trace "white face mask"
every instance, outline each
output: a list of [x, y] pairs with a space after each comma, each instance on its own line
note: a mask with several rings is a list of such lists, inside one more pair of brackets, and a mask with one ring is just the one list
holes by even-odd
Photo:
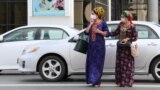
[[125, 18], [121, 18], [121, 22], [126, 22]]
[[91, 14], [90, 18], [93, 20], [97, 19], [97, 17], [98, 16], [94, 15]]

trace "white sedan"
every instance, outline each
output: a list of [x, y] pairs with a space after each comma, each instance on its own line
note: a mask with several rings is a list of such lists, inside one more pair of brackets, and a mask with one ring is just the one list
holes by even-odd
[[[64, 26], [59, 26], [55, 25], [51, 26], [45, 25], [40, 25], [38, 26], [23, 26], [12, 30], [1, 35], [0, 36], [0, 70], [13, 69], [18, 69], [17, 58], [21, 55], [23, 50], [24, 50], [26, 46], [41, 42], [45, 42], [47, 40], [60, 40], [67, 39], [65, 38], [72, 36], [70, 35], [74, 35], [78, 33], [78, 30]], [[69, 34], [67, 33], [70, 32]]]
[[[25, 48], [20, 58], [19, 59], [19, 70], [23, 72], [39, 72], [41, 77], [45, 80], [50, 81], [58, 81], [71, 75], [78, 74], [84, 74], [85, 72], [86, 54], [83, 54], [78, 52], [74, 50], [78, 37], [85, 37], [84, 32], [84, 30], [83, 30], [74, 36], [70, 35], [70, 31], [68, 30], [67, 30], [69, 37], [65, 39], [56, 40], [52, 40], [37, 44], [32, 45]], [[147, 22], [135, 21], [134, 24], [136, 25], [136, 29], [138, 34], [138, 41], [137, 41], [140, 53], [140, 54], [135, 60], [135, 69], [136, 75], [147, 75], [152, 74], [155, 80], [159, 82], [160, 82], [160, 27], [158, 24]], [[106, 38], [106, 54], [104, 70], [104, 74], [114, 74], [115, 72], [116, 49], [117, 37], [108, 37], [110, 38]], [[108, 22], [109, 30], [112, 31], [116, 29], [119, 22], [120, 21], [111, 21], [113, 22]]]

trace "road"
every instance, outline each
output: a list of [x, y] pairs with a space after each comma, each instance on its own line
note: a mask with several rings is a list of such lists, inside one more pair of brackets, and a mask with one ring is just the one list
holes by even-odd
[[156, 83], [152, 77], [153, 76], [135, 76], [136, 80], [134, 85], [133, 88], [127, 88], [117, 87], [114, 83], [114, 76], [106, 76], [108, 75], [103, 76], [102, 81], [102, 86], [99, 88], [94, 88], [85, 84], [85, 76], [83, 75], [76, 75], [72, 76], [67, 79], [60, 82], [47, 82], [41, 79], [41, 77], [37, 74], [32, 74], [30, 73], [26, 74], [20, 73], [16, 71], [12, 70], [14, 71], [4, 71], [0, 73], [0, 90], [159, 90], [160, 88], [160, 83]]

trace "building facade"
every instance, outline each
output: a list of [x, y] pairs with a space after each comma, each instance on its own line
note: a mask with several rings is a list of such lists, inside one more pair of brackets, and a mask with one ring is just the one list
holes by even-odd
[[[64, 1], [64, 15], [58, 16], [57, 14], [56, 16], [48, 15], [44, 16], [44, 15], [35, 16], [34, 13], [34, 0], [0, 0], [0, 34], [17, 27], [25, 25], [33, 25], [48, 24], [52, 25], [54, 24], [71, 26], [76, 28], [81, 29], [87, 26], [90, 16], [91, 9], [97, 6], [102, 6], [105, 10], [105, 12], [104, 19], [108, 21], [115, 20], [119, 20], [121, 15], [122, 10], [128, 10], [133, 13], [134, 19], [134, 20], [147, 21], [152, 21], [158, 23], [160, 23], [160, 0], [58, 0], [59, 1]], [[56, 0], [38, 0], [36, 1], [41, 2], [44, 4], [53, 6], [51, 5], [53, 4], [48, 4], [49, 2], [56, 1]], [[51, 8], [46, 8], [44, 9], [48, 10]], [[40, 5], [41, 7], [44, 5]]]
[[[103, 7], [105, 10], [105, 14], [104, 16], [105, 20], [109, 21], [120, 20], [121, 14], [122, 11], [127, 10], [131, 12], [133, 14], [134, 20], [143, 21], [149, 21], [153, 22], [160, 23], [160, 0], [87, 0], [75, 0], [74, 2], [75, 6], [74, 10], [75, 16], [82, 17], [80, 18], [75, 18], [74, 21], [75, 19], [74, 23], [76, 28], [81, 28], [86, 27], [89, 18], [91, 7], [92, 4], [93, 8], [97, 6], [103, 6]], [[77, 10], [80, 8], [81, 8], [81, 10]]]

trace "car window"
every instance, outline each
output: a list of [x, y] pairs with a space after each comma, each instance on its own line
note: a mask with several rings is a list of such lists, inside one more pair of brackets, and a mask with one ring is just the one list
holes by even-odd
[[154, 31], [152, 31], [154, 30], [150, 28], [150, 27], [142, 25], [136, 25], [136, 30], [138, 35], [138, 39], [157, 39], [158, 37]]
[[22, 40], [31, 41], [29, 40], [34, 40], [35, 36], [35, 34], [37, 31], [37, 29], [36, 28], [32, 29], [34, 28], [30, 29], [27, 29], [22, 31]]
[[[110, 24], [109, 26], [108, 24], [109, 32], [112, 32], [116, 30], [118, 26], [117, 24]], [[114, 37], [111, 36], [109, 37], [105, 37], [105, 39], [118, 39], [118, 36], [112, 36]]]
[[[136, 30], [138, 35], [138, 39], [157, 39], [158, 37], [156, 33], [155, 34], [154, 30], [147, 26], [143, 25], [136, 25]], [[117, 26], [116, 24], [111, 24], [113, 25], [108, 25], [110, 33], [111, 32], [113, 31], [116, 30]], [[105, 39], [118, 39], [119, 36], [115, 36], [117, 37], [108, 37]]]
[[43, 40], [51, 40], [60, 39], [64, 39], [68, 37], [69, 37], [68, 34], [61, 29], [57, 28], [41, 28], [41, 35], [40, 39]]
[[8, 42], [17, 41], [27, 41], [34, 40], [36, 30], [38, 29], [35, 28], [23, 28], [25, 29], [20, 29], [12, 32], [4, 36], [4, 42]]

